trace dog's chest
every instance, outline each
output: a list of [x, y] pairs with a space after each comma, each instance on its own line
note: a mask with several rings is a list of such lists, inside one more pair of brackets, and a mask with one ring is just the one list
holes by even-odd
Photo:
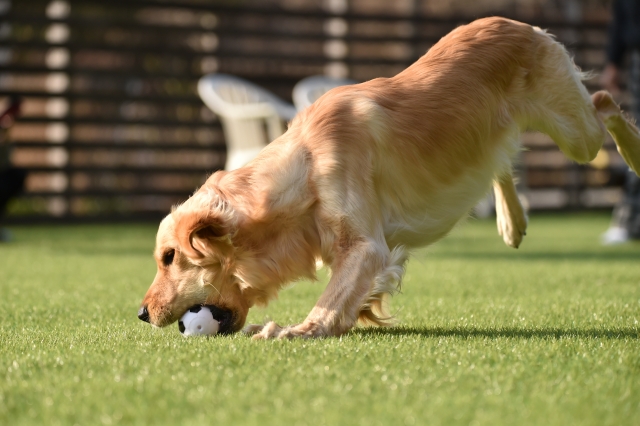
[[[517, 127], [514, 125], [493, 135], [494, 143], [482, 153], [478, 152], [477, 156], [484, 159], [472, 165], [463, 163], [461, 159], [454, 159], [458, 168], [458, 173], [450, 173], [451, 166], [437, 158], [425, 156], [418, 161], [409, 162], [404, 159], [387, 159], [376, 183], [378, 197], [382, 215], [384, 235], [389, 246], [404, 245], [416, 247], [430, 244], [445, 236], [461, 219], [466, 218], [473, 207], [489, 193], [493, 179], [505, 172], [510, 172], [513, 160], [520, 144]], [[488, 144], [487, 140], [478, 145]]]
[[490, 162], [479, 168], [474, 169], [443, 185], [423, 185], [419, 181], [407, 182], [400, 188], [383, 188], [379, 193], [385, 239], [390, 247], [401, 245], [416, 247], [428, 245], [442, 238], [462, 219], [466, 218], [473, 207], [485, 196], [489, 193], [493, 179], [502, 167], [494, 162]]

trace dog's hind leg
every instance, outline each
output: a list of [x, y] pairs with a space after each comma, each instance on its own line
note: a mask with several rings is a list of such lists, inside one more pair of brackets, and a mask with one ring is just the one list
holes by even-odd
[[609, 93], [605, 91], [599, 91], [592, 95], [592, 100], [597, 112], [598, 116], [602, 121], [615, 142], [619, 152], [627, 164], [633, 169], [636, 174], [640, 176], [640, 133], [635, 125], [630, 122], [625, 118], [617, 104], [614, 101]]
[[[626, 118], [609, 93], [605, 91], [599, 91], [592, 95], [587, 103], [578, 100], [573, 110], [569, 109], [558, 108], [554, 111], [555, 105], [550, 105], [549, 115], [553, 114], [552, 118], [547, 115], [547, 123], [538, 127], [533, 127], [548, 134], [568, 157], [579, 163], [584, 163], [593, 160], [605, 141], [605, 130], [612, 136], [619, 152], [628, 166], [632, 168], [636, 174], [640, 176], [640, 132], [636, 126]], [[571, 92], [573, 88], [565, 86], [566, 92]]]
[[528, 118], [525, 127], [543, 132], [550, 136], [567, 156], [578, 163], [585, 163], [593, 160], [605, 141], [606, 131], [611, 134], [624, 160], [636, 173], [640, 175], [640, 133], [634, 124], [626, 119], [608, 92], [601, 91], [590, 96], [581, 81], [581, 76], [564, 48], [544, 33], [540, 33], [540, 41], [536, 55], [536, 64], [531, 70], [527, 92], [524, 111]]
[[493, 185], [496, 202], [496, 210], [498, 231], [507, 245], [514, 248], [518, 248], [524, 235], [526, 235], [527, 219], [523, 208], [521, 204], [514, 184], [512, 175], [507, 173], [497, 177], [494, 181]]

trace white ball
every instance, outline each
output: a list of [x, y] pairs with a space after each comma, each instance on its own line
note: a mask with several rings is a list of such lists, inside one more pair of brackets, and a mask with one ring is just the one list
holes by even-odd
[[217, 334], [219, 330], [219, 322], [213, 318], [213, 316], [209, 308], [205, 306], [195, 306], [186, 312], [179, 321], [179, 328], [181, 333], [185, 336], [208, 336]]

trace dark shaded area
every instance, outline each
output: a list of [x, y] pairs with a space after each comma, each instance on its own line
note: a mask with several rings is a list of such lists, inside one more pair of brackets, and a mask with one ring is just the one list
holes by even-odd
[[[219, 120], [199, 99], [196, 88], [199, 77], [214, 72], [232, 74], [253, 82], [289, 101], [294, 84], [312, 74], [343, 74], [357, 81], [393, 76], [411, 64], [442, 37], [457, 26], [485, 16], [501, 15], [546, 28], [568, 47], [577, 64], [584, 70], [598, 70], [603, 66], [608, 16], [607, 2], [571, 2], [572, 8], [559, 1], [511, 2], [447, 5], [427, 0], [376, 2], [350, 0], [344, 10], [330, 8], [325, 1], [245, 0], [175, 1], [119, 0], [100, 2], [93, 0], [67, 2], [69, 7], [51, 7], [49, 0], [11, 0], [2, 17], [7, 24], [0, 37], [5, 52], [0, 97], [22, 96], [28, 113], [19, 118], [12, 140], [16, 165], [29, 171], [24, 195], [9, 205], [12, 223], [93, 221], [158, 220], [175, 204], [183, 201], [213, 172], [223, 166], [225, 159], [225, 138]], [[562, 195], [556, 204], [537, 204], [539, 209], [611, 207], [607, 197], [594, 189], [613, 189], [620, 184], [620, 166], [615, 148], [610, 142], [605, 148], [613, 160], [601, 169], [568, 163], [555, 145], [545, 138], [525, 142], [530, 149], [521, 155], [527, 171], [521, 182], [539, 193], [538, 199], [550, 197], [543, 191], [560, 189]], [[590, 81], [592, 91], [599, 88]]]
[[426, 338], [445, 337], [454, 337], [467, 339], [484, 338], [495, 339], [502, 338], [525, 339], [550, 339], [554, 340], [568, 338], [595, 339], [640, 339], [640, 328], [604, 329], [579, 329], [554, 327], [536, 328], [531, 329], [527, 328], [506, 327], [500, 328], [456, 327], [451, 328], [439, 327], [427, 327], [423, 328], [409, 327], [375, 328], [356, 328], [351, 333], [367, 337], [384, 336], [418, 336]]

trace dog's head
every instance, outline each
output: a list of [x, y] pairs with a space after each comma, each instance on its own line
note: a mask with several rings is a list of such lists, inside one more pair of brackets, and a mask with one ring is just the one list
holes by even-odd
[[249, 307], [238, 282], [233, 273], [236, 250], [231, 242], [238, 221], [234, 211], [228, 203], [210, 190], [202, 189], [185, 203], [177, 208], [161, 222], [158, 230], [154, 255], [157, 265], [157, 274], [143, 301], [138, 314], [139, 318], [161, 328], [176, 321], [193, 305], [216, 305], [223, 313], [223, 318], [215, 318], [220, 321], [220, 333], [230, 333], [240, 330], [244, 325]]

